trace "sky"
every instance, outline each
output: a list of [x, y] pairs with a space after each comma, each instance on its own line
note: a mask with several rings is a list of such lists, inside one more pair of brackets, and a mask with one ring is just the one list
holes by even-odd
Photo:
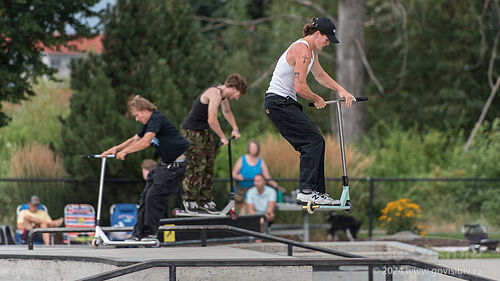
[[[99, 2], [94, 6], [92, 8], [93, 11], [98, 11], [106, 9], [107, 5], [110, 4], [112, 8], [116, 2], [116, 0], [102, 0]], [[95, 26], [100, 23], [100, 19], [96, 17], [92, 17], [94, 18], [81, 18], [82, 22], [86, 22], [89, 23], [90, 26]], [[74, 33], [74, 31], [71, 27], [67, 27], [66, 30], [69, 33]]]

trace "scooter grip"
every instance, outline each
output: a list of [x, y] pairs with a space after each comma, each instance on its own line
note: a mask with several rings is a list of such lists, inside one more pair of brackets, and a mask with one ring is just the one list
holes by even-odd
[[88, 154], [84, 154], [80, 156], [82, 157], [80, 158], [87, 158], [87, 159], [91, 158], [95, 158], [95, 155]]
[[[101, 154], [85, 154], [81, 155], [81, 158], [88, 158], [86, 159], [95, 158], [101, 158]], [[115, 155], [107, 155], [106, 158], [114, 158], [117, 156]]]
[[[362, 97], [355, 97], [356, 101], [358, 102], [363, 101], [367, 101], [368, 99], [368, 97], [364, 96]], [[310, 102], [308, 105], [308, 106], [313, 107], [314, 107], [314, 103]]]
[[[230, 136], [232, 137], [228, 138], [228, 141], [234, 140], [236, 138], [234, 136]], [[221, 145], [223, 145], [222, 141], [220, 144]]]

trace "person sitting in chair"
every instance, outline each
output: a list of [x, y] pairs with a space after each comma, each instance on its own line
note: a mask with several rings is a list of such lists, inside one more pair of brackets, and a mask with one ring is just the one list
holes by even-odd
[[[30, 231], [36, 228], [46, 228], [57, 227], [61, 226], [63, 222], [63, 217], [56, 220], [53, 220], [47, 212], [39, 208], [40, 204], [40, 200], [37, 195], [33, 195], [28, 203], [29, 209], [24, 210], [20, 211], [17, 220], [17, 228], [23, 231], [23, 235], [27, 235]], [[42, 237], [45, 245], [50, 245], [50, 233], [43, 233]]]

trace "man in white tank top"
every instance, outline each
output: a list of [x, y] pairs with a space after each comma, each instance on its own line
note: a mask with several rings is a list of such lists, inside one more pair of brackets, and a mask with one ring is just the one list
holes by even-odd
[[324, 99], [311, 91], [306, 81], [307, 75], [311, 71], [316, 79], [321, 85], [338, 92], [340, 97], [346, 98], [346, 108], [350, 107], [355, 98], [328, 75], [321, 66], [318, 59], [318, 52], [331, 43], [340, 43], [335, 36], [336, 30], [334, 24], [327, 18], [316, 18], [310, 23], [305, 25], [303, 29], [304, 38], [297, 40], [282, 54], [276, 65], [270, 85], [266, 93], [264, 107], [266, 114], [281, 134], [300, 154], [300, 176], [297, 197], [297, 202], [304, 203], [312, 201], [317, 204], [340, 205], [340, 201], [335, 200], [328, 195], [325, 190], [324, 167], [325, 141], [317, 127], [302, 110], [302, 106], [297, 102], [297, 94], [303, 98], [314, 102], [315, 107], [319, 109], [326, 107]]

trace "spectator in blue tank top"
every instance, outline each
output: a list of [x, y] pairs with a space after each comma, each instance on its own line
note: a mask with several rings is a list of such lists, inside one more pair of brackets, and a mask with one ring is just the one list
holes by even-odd
[[278, 185], [276, 181], [272, 180], [267, 166], [264, 160], [259, 156], [260, 150], [260, 144], [255, 140], [249, 140], [247, 147], [247, 153], [238, 159], [233, 168], [233, 177], [236, 182], [235, 198], [236, 206], [240, 213], [245, 213], [245, 203], [246, 193], [254, 184], [254, 176], [261, 174], [268, 180], [269, 185], [283, 192], [287, 192], [284, 188]]

